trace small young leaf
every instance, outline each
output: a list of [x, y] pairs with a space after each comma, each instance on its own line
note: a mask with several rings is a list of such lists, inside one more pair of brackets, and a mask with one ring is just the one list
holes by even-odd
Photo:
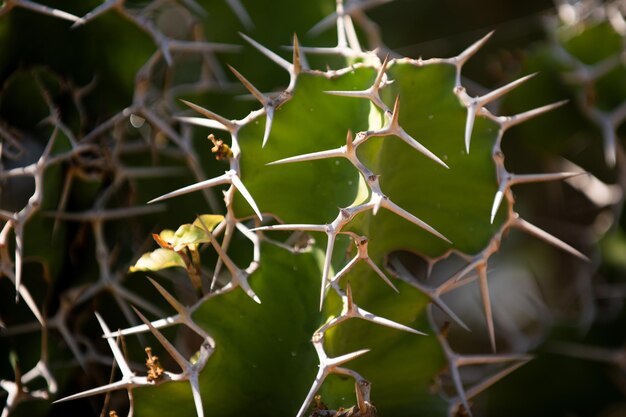
[[193, 224], [195, 226], [200, 228], [204, 230], [206, 227], [210, 232], [214, 230], [216, 226], [224, 220], [224, 216], [218, 215], [205, 214], [197, 217]]
[[138, 260], [136, 264], [129, 269], [130, 272], [143, 271], [156, 271], [167, 268], [174, 267], [179, 267], [186, 268], [184, 261], [179, 254], [171, 250], [160, 248], [154, 251], [146, 253]]
[[182, 224], [176, 231], [171, 240], [168, 241], [174, 251], [178, 252], [188, 247], [191, 250], [195, 250], [198, 244], [210, 242], [210, 238], [205, 230], [192, 224]]

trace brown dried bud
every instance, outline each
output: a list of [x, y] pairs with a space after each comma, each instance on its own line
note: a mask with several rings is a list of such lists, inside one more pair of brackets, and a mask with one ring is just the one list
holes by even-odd
[[208, 139], [215, 145], [211, 150], [212, 153], [215, 154], [215, 159], [219, 161], [222, 160], [227, 160], [233, 157], [233, 153], [229, 146], [225, 144], [221, 139], [216, 139], [213, 134], [209, 134]]
[[152, 354], [152, 351], [150, 347], [146, 347], [145, 351], [147, 355], [146, 366], [148, 369], [147, 378], [149, 382], [153, 382], [159, 379], [164, 372], [164, 368], [160, 364], [158, 356]]

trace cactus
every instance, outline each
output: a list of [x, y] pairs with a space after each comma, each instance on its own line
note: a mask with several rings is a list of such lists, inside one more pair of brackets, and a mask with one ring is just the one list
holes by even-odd
[[[232, 79], [224, 74], [219, 53], [235, 51], [234, 38], [226, 35], [229, 44], [203, 41], [202, 8], [193, 1], [157, 4], [133, 13], [123, 1], [109, 1], [76, 15], [21, 0], [6, 1], [3, 10], [21, 7], [69, 20], [81, 31], [114, 14], [145, 32], [157, 51], [137, 69], [131, 103], [111, 117], [102, 118], [98, 103], [83, 104], [82, 91], [53, 70], [25, 75], [26, 83], [13, 82], [39, 104], [41, 115], [14, 130], [27, 131], [44, 117], [51, 127], [36, 134], [43, 150], [32, 162], [19, 160], [20, 143], [14, 132], [0, 125], [3, 143], [23, 168], [3, 168], [3, 180], [26, 174], [35, 178], [33, 196], [20, 207], [3, 206], [2, 271], [39, 324], [10, 323], [6, 334], [41, 337], [41, 353], [16, 353], [37, 365], [22, 375], [20, 363], [14, 363], [15, 381], [1, 381], [9, 394], [3, 414], [11, 413], [24, 399], [53, 396], [61, 402], [99, 395], [106, 397], [104, 408], [117, 415], [120, 402], [107, 406], [111, 392], [127, 392], [131, 412], [140, 414], [309, 416], [470, 415], [472, 399], [532, 358], [527, 352], [512, 348], [496, 332], [489, 267], [507, 236], [524, 232], [585, 261], [586, 255], [522, 217], [512, 186], [557, 181], [581, 175], [568, 169], [531, 171], [531, 162], [515, 173], [505, 163], [506, 145], [513, 126], [538, 126], [531, 120], [563, 105], [559, 97], [506, 115], [495, 111], [494, 104], [515, 91], [536, 91], [523, 85], [533, 77], [529, 75], [480, 93], [461, 74], [465, 65], [489, 41], [490, 33], [451, 58], [416, 59], [397, 56], [380, 42], [375, 26], [362, 12], [371, 2], [337, 2], [335, 11], [313, 3], [291, 23], [308, 25], [330, 12], [329, 19], [337, 27], [336, 47], [305, 47], [294, 36], [289, 60], [244, 33], [249, 59], [233, 58]], [[110, 361], [67, 324], [72, 313], [94, 314], [86, 320], [101, 330], [80, 329], [94, 341], [102, 334], [120, 372], [77, 394], [70, 375], [52, 372], [50, 356], [66, 357], [48, 344], [51, 331], [57, 332], [80, 366], [87, 371], [92, 361]], [[450, 333], [474, 328], [449, 300], [467, 295], [477, 285], [485, 331], [474, 330], [485, 343], [475, 352], [451, 340]], [[288, 86], [275, 94], [251, 81], [273, 72], [264, 60], [287, 72]], [[250, 31], [260, 10], [251, 11], [233, 0], [229, 17], [215, 26], [226, 31], [236, 17]], [[49, 316], [30, 288], [39, 275], [50, 284], [57, 313]], [[259, 104], [256, 109], [212, 93], [232, 91], [235, 78]], [[64, 261], [63, 249], [76, 246], [79, 253], [95, 252], [95, 264]], [[121, 219], [145, 216], [132, 231], [144, 244], [116, 239], [127, 227]], [[52, 236], [57, 244], [38, 248], [33, 235]], [[185, 41], [164, 34], [184, 21]], [[363, 49], [354, 21], [373, 41]], [[63, 284], [61, 276], [77, 264], [75, 281]], [[132, 31], [118, 35], [145, 44], [145, 36]], [[27, 387], [37, 377], [45, 378], [46, 388], [33, 390]], [[470, 376], [461, 372], [464, 367], [485, 369]], [[58, 108], [64, 96], [72, 97], [72, 104]], [[120, 69], [118, 77], [128, 83], [129, 74]], [[112, 320], [124, 324], [122, 329], [108, 327]], [[206, 23], [204, 33], [219, 32]], [[112, 300], [122, 314], [109, 310]], [[3, 101], [12, 95], [5, 84]]]
[[[591, 392], [574, 378], [559, 389], [582, 394], [593, 402], [573, 393], [566, 406], [572, 411], [597, 415], [619, 408], [624, 393], [620, 386], [623, 370], [623, 300], [623, 212], [624, 190], [623, 130], [624, 114], [624, 66], [622, 60], [624, 37], [623, 3], [613, 1], [603, 2], [582, 1], [571, 3], [559, 3], [556, 12], [545, 23], [546, 40], [533, 45], [521, 63], [524, 73], [541, 72], [541, 81], [534, 97], [521, 90], [512, 93], [502, 104], [509, 112], [531, 105], [534, 100], [548, 100], [557, 97], [571, 101], [560, 112], [546, 115], [543, 126], [523, 125], [515, 132], [516, 138], [530, 138], [524, 142], [513, 140], [517, 145], [512, 151], [535, 163], [538, 168], [564, 169], [587, 173], [567, 181], [571, 191], [567, 194], [578, 199], [578, 209], [562, 218], [563, 227], [574, 232], [581, 240], [590, 239], [595, 242], [588, 267], [566, 275], [578, 282], [564, 298], [553, 296], [551, 301], [556, 330], [544, 343], [543, 351], [547, 354], [540, 372], [545, 375], [577, 373], [581, 379], [594, 378], [597, 382]], [[544, 405], [548, 415], [564, 408], [561, 400]], [[553, 204], [536, 209], [537, 216], [551, 216]], [[537, 407], [537, 399], [528, 402], [523, 413]], [[556, 287], [563, 284], [562, 278], [552, 278]], [[538, 374], [536, 369], [525, 376], [531, 379]], [[512, 381], [518, 387], [524, 382]], [[534, 398], [531, 388], [529, 398]]]

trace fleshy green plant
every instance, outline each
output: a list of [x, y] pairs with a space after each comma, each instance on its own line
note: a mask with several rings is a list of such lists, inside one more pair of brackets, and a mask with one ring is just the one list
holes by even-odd
[[[585, 261], [586, 255], [520, 216], [512, 186], [569, 179], [581, 175], [577, 170], [514, 173], [506, 167], [504, 147], [512, 129], [563, 105], [559, 98], [503, 116], [493, 106], [514, 89], [529, 91], [530, 74], [490, 91], [473, 91], [461, 73], [466, 64], [490, 38], [490, 33], [452, 58], [413, 59], [398, 56], [384, 46], [364, 11], [368, 2], [337, 2], [335, 9], [313, 4], [293, 18], [296, 25], [326, 16], [337, 28], [336, 47], [302, 47], [294, 35], [289, 61], [247, 34], [241, 37], [256, 49], [233, 59], [232, 74], [261, 106], [256, 108], [202, 93], [234, 89], [221, 67], [221, 53], [235, 51], [236, 45], [207, 43], [200, 34], [204, 22], [197, 4], [149, 6], [135, 14], [121, 1], [109, 1], [80, 17], [20, 0], [12, 0], [3, 9], [20, 6], [69, 20], [80, 30], [115, 12], [139, 28], [158, 49], [136, 72], [132, 104], [110, 118], [91, 123], [76, 88], [52, 72], [47, 82], [35, 75], [33, 85], [52, 128], [36, 163], [2, 171], [4, 180], [23, 174], [35, 177], [35, 190], [23, 209], [3, 210], [2, 269], [42, 326], [42, 354], [32, 372], [20, 376], [20, 364], [15, 365], [15, 382], [6, 381], [8, 415], [24, 398], [56, 394], [57, 382], [48, 364], [48, 329], [57, 330], [81, 367], [103, 356], [73, 335], [66, 325], [73, 309], [93, 310], [121, 376], [79, 393], [65, 391], [63, 401], [127, 391], [131, 411], [138, 414], [300, 416], [471, 415], [471, 399], [531, 359], [528, 353], [498, 348], [489, 267], [506, 236], [522, 231]], [[23, 282], [24, 250], [35, 255], [25, 224], [37, 226], [45, 236], [82, 236], [69, 222], [87, 224], [97, 263], [76, 274], [83, 284], [64, 291], [55, 317], [43, 313]], [[450, 342], [449, 331], [471, 328], [446, 298], [478, 284], [488, 350], [468, 353]], [[125, 229], [119, 218], [149, 216], [133, 232], [156, 241], [157, 248], [111, 239], [112, 228]], [[288, 73], [288, 87], [268, 94], [247, 79], [273, 72], [262, 64], [266, 58]], [[227, 27], [236, 17], [249, 30], [263, 7], [247, 8], [232, 0], [230, 16], [216, 26]], [[112, 331], [105, 321], [102, 294], [109, 292], [129, 325]], [[64, 95], [72, 96], [72, 122], [55, 107]], [[24, 388], [34, 377], [44, 377], [48, 387], [31, 393]], [[51, 272], [44, 260], [41, 276], [53, 279], [69, 269], [66, 264]], [[20, 144], [10, 131], [0, 131], [9, 148]], [[363, 49], [355, 21], [372, 41]], [[487, 367], [479, 376], [463, 374], [463, 368]], [[172, 36], [182, 21], [186, 24], [185, 40]], [[53, 196], [43, 199], [44, 176], [58, 181], [45, 187]], [[429, 278], [436, 269], [446, 271], [436, 279]], [[176, 179], [182, 168], [193, 175]], [[174, 326], [187, 328], [176, 333], [168, 329]], [[143, 369], [132, 363], [145, 360]]]

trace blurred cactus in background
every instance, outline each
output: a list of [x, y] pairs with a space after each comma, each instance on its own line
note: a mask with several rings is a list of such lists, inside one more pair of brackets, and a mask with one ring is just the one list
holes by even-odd
[[0, 9], [0, 155], [0, 286], [2, 416], [73, 414], [219, 416], [492, 416], [619, 415], [624, 412], [623, 308], [626, 237], [622, 212], [626, 182], [621, 128], [626, 115], [625, 6], [621, 1], [532, 2], [508, 7], [490, 0], [477, 5], [378, 0], [287, 2], [165, 0], [142, 3], [121, 0], [35, 3], [28, 0], [5, 0]]

